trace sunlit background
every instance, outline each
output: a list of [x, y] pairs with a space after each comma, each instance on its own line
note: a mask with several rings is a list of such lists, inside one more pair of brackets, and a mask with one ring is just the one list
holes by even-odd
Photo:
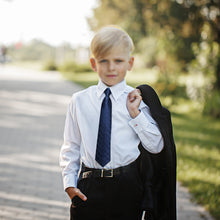
[[97, 0], [81, 0], [83, 1], [66, 0], [0, 0], [0, 43], [7, 45], [13, 43], [24, 42], [26, 43], [34, 39], [38, 39], [46, 42], [52, 45], [57, 46], [68, 41], [72, 46], [81, 45], [88, 45], [91, 39], [92, 33], [85, 18], [92, 15], [92, 10], [97, 4]]

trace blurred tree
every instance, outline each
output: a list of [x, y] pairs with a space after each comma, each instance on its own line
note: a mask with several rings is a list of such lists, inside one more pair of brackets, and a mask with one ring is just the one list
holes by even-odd
[[[210, 55], [215, 54], [213, 51], [213, 43], [214, 41], [217, 45], [217, 56], [210, 58], [212, 59], [216, 59], [215, 66], [216, 66], [215, 70], [216, 82], [216, 87], [219, 91], [220, 89], [220, 1], [218, 0], [176, 0], [182, 7], [187, 8], [188, 8], [189, 12], [188, 17], [192, 28], [196, 30], [196, 33], [199, 38], [198, 43], [204, 42], [204, 41], [209, 44], [210, 50], [211, 50]], [[213, 64], [213, 60], [210, 60], [209, 64]], [[199, 27], [199, 29], [196, 28]]]
[[147, 0], [126, 0], [122, 1], [112, 0], [100, 0], [100, 3], [98, 7], [94, 9], [94, 16], [88, 20], [91, 29], [95, 31], [104, 25], [117, 24], [126, 30], [130, 34], [134, 41], [138, 52], [145, 54], [147, 53], [148, 48], [142, 46], [148, 44], [147, 39], [152, 36], [156, 38], [154, 54], [151, 54], [152, 56], [150, 63], [152, 65], [156, 64], [159, 65], [160, 69], [165, 71], [172, 59], [173, 64], [179, 62], [183, 68], [194, 59], [196, 59], [196, 54], [194, 53], [193, 46], [196, 43], [200, 44], [204, 39], [204, 26], [207, 25], [210, 27], [208, 35], [211, 38], [207, 41], [212, 49], [212, 42], [215, 41], [218, 46], [218, 56], [213, 58], [217, 60], [215, 66], [216, 84], [218, 89], [220, 89], [220, 0]]
[[44, 42], [40, 40], [35, 39], [30, 42], [26, 44], [22, 44], [20, 43], [15, 45], [11, 45], [9, 48], [9, 53], [11, 56], [13, 60], [24, 61], [34, 61], [54, 59], [53, 58], [55, 50], [53, 47]]
[[67, 60], [73, 60], [75, 51], [70, 44], [66, 43], [63, 43], [63, 44], [56, 47], [52, 46], [47, 43], [37, 39], [36, 39], [24, 44], [21, 42], [19, 42], [14, 45], [9, 46], [8, 51], [8, 52], [14, 61], [34, 61], [47, 62], [52, 61], [58, 64], [62, 63]]
[[[162, 34], [165, 41], [167, 38], [167, 42], [172, 41], [167, 49], [170, 53], [169, 48], [173, 48], [173, 43], [175, 43], [175, 52], [180, 60], [186, 61], [190, 60], [194, 57], [190, 45], [190, 43], [198, 38], [195, 33], [198, 33], [194, 27], [190, 29], [190, 25], [187, 26], [188, 15], [187, 17], [188, 10], [179, 4], [174, 1], [166, 0], [151, 0], [147, 1], [143, 0], [127, 0], [123, 1], [112, 0], [114, 1], [106, 0], [101, 0], [99, 6], [94, 11], [94, 17], [88, 20], [90, 25], [91, 29], [95, 31], [104, 25], [112, 24], [116, 24], [128, 31], [131, 36], [136, 44], [142, 39], [148, 36], [153, 36], [160, 37]], [[195, 35], [191, 35], [189, 40], [189, 34], [185, 33], [188, 31], [192, 31]], [[183, 33], [181, 31], [184, 25], [185, 32]], [[185, 34], [187, 36], [182, 36]]]

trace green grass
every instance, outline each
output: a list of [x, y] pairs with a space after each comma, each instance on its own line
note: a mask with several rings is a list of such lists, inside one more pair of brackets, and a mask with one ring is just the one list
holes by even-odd
[[[180, 182], [187, 187], [194, 197], [195, 200], [206, 208], [216, 220], [220, 220], [220, 141], [220, 120], [213, 119], [209, 117], [205, 117], [201, 115], [201, 104], [185, 99], [182, 97], [173, 96], [173, 97], [168, 96], [166, 97], [160, 97], [162, 104], [169, 107], [169, 109], [172, 113], [172, 118], [174, 130], [174, 134], [177, 150], [177, 177]], [[156, 81], [157, 73], [146, 71], [139, 71], [141, 72], [129, 73], [126, 78], [127, 83], [134, 87], [138, 85], [147, 83], [153, 85]], [[64, 77], [86, 87], [97, 83], [98, 78], [96, 73], [91, 73], [73, 74], [63, 73]]]
[[220, 121], [212, 119], [208, 117], [203, 117], [198, 113], [189, 111], [191, 112], [180, 114], [173, 113], [172, 117], [174, 128], [174, 135], [177, 148], [177, 172], [178, 180], [188, 187], [190, 192], [193, 194], [196, 201], [204, 206], [216, 219], [220, 219], [220, 145]]
[[65, 78], [78, 84], [79, 84], [85, 88], [89, 87], [89, 86], [97, 84], [98, 80], [98, 76], [97, 74], [92, 72], [84, 73], [75, 73], [65, 72], [61, 72], [61, 73], [64, 77]]

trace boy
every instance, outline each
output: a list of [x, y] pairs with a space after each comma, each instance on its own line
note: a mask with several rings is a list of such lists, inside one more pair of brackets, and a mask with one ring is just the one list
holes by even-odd
[[60, 165], [62, 169], [64, 188], [72, 201], [71, 210], [71, 220], [102, 220], [106, 219], [123, 220], [140, 220], [142, 216], [141, 204], [143, 188], [139, 174], [137, 164], [138, 158], [140, 154], [138, 147], [139, 143], [148, 151], [155, 154], [160, 152], [163, 148], [163, 139], [155, 121], [151, 116], [147, 105], [143, 103], [139, 90], [127, 86], [125, 80], [126, 72], [133, 68], [134, 58], [131, 54], [133, 47], [133, 42], [127, 33], [120, 29], [115, 27], [105, 27], [98, 32], [94, 37], [91, 43], [91, 51], [93, 56], [90, 60], [91, 64], [93, 70], [98, 73], [100, 79], [98, 85], [90, 87], [73, 95], [68, 109], [64, 132], [64, 142], [60, 154]]

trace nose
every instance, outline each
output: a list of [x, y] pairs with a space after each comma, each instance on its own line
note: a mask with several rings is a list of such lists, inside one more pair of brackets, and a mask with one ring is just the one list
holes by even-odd
[[114, 62], [109, 62], [109, 71], [114, 71], [115, 70], [115, 66]]

